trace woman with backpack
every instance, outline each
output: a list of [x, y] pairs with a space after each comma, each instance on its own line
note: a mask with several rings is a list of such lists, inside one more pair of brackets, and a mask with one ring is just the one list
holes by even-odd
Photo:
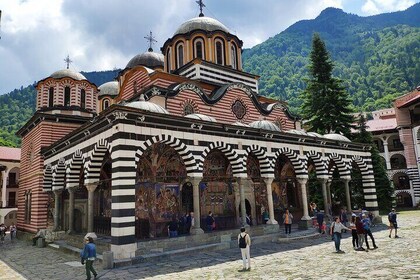
[[248, 233], [246, 233], [246, 231], [244, 227], [242, 227], [240, 232], [238, 236], [238, 244], [241, 251], [242, 258], [243, 262], [243, 269], [238, 271], [240, 272], [249, 271], [251, 270], [250, 257], [250, 250], [251, 240]]

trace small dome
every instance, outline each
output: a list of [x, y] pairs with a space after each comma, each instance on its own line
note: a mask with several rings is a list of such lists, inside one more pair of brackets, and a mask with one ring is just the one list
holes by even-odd
[[251, 123], [250, 122], [250, 127], [267, 130], [276, 131], [280, 132], [281, 131], [279, 127], [272, 122], [267, 120], [262, 120], [258, 121], [255, 121]]
[[169, 112], [167, 110], [160, 106], [154, 103], [146, 101], [136, 101], [128, 103], [125, 106], [139, 109], [152, 112], [164, 114], [169, 114]]
[[197, 114], [191, 114], [184, 116], [187, 118], [196, 119], [206, 121], [213, 122], [217, 122], [216, 119], [210, 116], [204, 115], [205, 114], [201, 114], [195, 113]]
[[221, 23], [215, 19], [207, 17], [197, 17], [189, 20], [180, 25], [179, 27], [174, 34], [174, 36], [178, 35], [179, 34], [185, 34], [191, 32], [195, 30], [202, 30], [210, 32], [218, 30], [223, 31], [227, 33], [230, 33], [226, 26], [225, 26]]
[[149, 51], [137, 55], [132, 58], [128, 63], [126, 67], [127, 68], [133, 68], [137, 66], [145, 66], [154, 69], [154, 68], [159, 67], [163, 68], [164, 66], [164, 57], [162, 54], [153, 52], [150, 48]]
[[119, 86], [117, 81], [113, 81], [102, 84], [98, 89], [99, 89], [99, 96], [109, 95], [110, 96], [117, 96], [119, 92]]
[[301, 130], [292, 129], [287, 131], [286, 132], [299, 135], [305, 135], [305, 136], [309, 134], [307, 133], [306, 132]]
[[333, 140], [347, 142], [351, 142], [348, 138], [342, 135], [333, 133], [331, 134], [327, 134], [323, 135], [323, 137], [328, 139]]
[[75, 80], [88, 80], [83, 75], [75, 71], [68, 69], [63, 69], [58, 71], [57, 71], [50, 75], [51, 78], [55, 78], [57, 79], [67, 77], [69, 77]]
[[310, 136], [321, 138], [324, 137], [320, 134], [315, 132], [308, 132], [306, 133]]

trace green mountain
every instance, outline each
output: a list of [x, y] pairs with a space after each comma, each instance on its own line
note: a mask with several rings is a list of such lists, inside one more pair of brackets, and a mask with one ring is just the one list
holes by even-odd
[[[15, 135], [15, 132], [23, 126], [30, 118], [34, 114], [36, 105], [36, 92], [35, 85], [29, 85], [29, 86], [16, 89], [9, 93], [0, 96], [0, 146], [20, 147], [20, 138]], [[120, 70], [93, 72], [81, 72], [89, 81], [97, 85], [100, 85], [106, 82], [114, 80]]]
[[243, 64], [244, 70], [261, 76], [260, 83], [260, 94], [287, 101], [292, 111], [298, 112], [301, 101], [298, 97], [300, 92], [305, 88], [305, 77], [307, 77], [307, 68], [313, 32], [317, 32], [325, 42], [334, 62], [334, 76], [343, 80], [346, 87], [353, 99], [354, 109], [368, 111], [383, 108], [390, 107], [393, 99], [415, 88], [420, 82], [420, 2], [404, 11], [364, 17], [346, 13], [339, 9], [333, 8], [326, 8], [316, 19], [299, 21], [281, 33], [254, 47], [243, 52]]

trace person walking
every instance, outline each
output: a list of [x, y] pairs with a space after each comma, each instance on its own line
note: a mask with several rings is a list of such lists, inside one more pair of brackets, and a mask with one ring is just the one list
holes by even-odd
[[330, 233], [333, 237], [334, 243], [335, 243], [336, 253], [346, 253], [340, 249], [341, 240], [342, 236], [342, 230], [351, 230], [345, 226], [340, 222], [340, 218], [339, 217], [335, 217], [335, 222], [333, 222], [331, 226]]
[[212, 232], [213, 229], [215, 225], [214, 226], [215, 222], [215, 221], [213, 217], [213, 213], [210, 211], [209, 210], [208, 216], [206, 218], [206, 228], [208, 232]]
[[5, 237], [6, 233], [6, 227], [3, 223], [1, 224], [0, 225], [0, 241], [2, 245], [4, 242]]
[[91, 280], [91, 271], [93, 274], [95, 280], [97, 277], [97, 273], [93, 267], [93, 262], [95, 261], [96, 257], [96, 246], [92, 237], [89, 237], [85, 238], [85, 244], [82, 253], [82, 264], [86, 263], [85, 264], [85, 265], [87, 280]]
[[285, 213], [283, 214], [283, 218], [285, 229], [285, 234], [289, 236], [290, 236], [291, 232], [291, 226], [292, 224], [293, 216], [286, 207]]
[[250, 255], [250, 250], [251, 240], [249, 235], [246, 231], [245, 227], [243, 227], [239, 230], [241, 231], [238, 236], [238, 245], [241, 251], [242, 258], [243, 262], [243, 269], [238, 271], [240, 272], [249, 271], [251, 270]]
[[368, 241], [368, 236], [370, 237], [373, 245], [373, 249], [377, 249], [378, 248], [376, 245], [375, 240], [372, 234], [370, 227], [370, 219], [365, 215], [367, 214], [362, 214], [363, 220], [362, 218], [363, 227], [365, 232], [365, 236], [366, 246], [368, 250], [370, 249]]
[[394, 207], [388, 215], [388, 219], [390, 224], [390, 229], [389, 238], [391, 238], [392, 232], [394, 228], [395, 230], [395, 238], [399, 238], [399, 236], [397, 234], [397, 227], [398, 229], [397, 220], [397, 216]]
[[363, 244], [365, 240], [365, 231], [363, 227], [363, 224], [359, 216], [356, 216], [355, 222], [357, 235], [358, 239], [358, 248], [355, 250], [360, 251], [365, 251], [364, 247], [363, 249]]
[[12, 223], [9, 228], [10, 234], [10, 238], [13, 243], [13, 240], [16, 239], [16, 235], [17, 229], [15, 224], [13, 223]]
[[357, 250], [359, 247], [358, 241], [358, 237], [356, 225], [356, 214], [352, 214], [351, 222], [349, 224], [349, 228], [351, 229], [352, 239], [352, 244], [354, 249]]
[[316, 219], [317, 217], [317, 222], [319, 229], [319, 233], [322, 233], [322, 228], [324, 220], [324, 213], [323, 211], [319, 211], [317, 214]]

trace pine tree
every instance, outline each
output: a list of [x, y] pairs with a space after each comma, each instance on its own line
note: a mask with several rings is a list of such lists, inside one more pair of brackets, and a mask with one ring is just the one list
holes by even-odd
[[360, 115], [357, 126], [358, 133], [354, 135], [353, 141], [356, 142], [370, 144], [371, 148], [370, 152], [371, 152], [372, 163], [375, 180], [375, 184], [378, 204], [380, 210], [389, 210], [392, 206], [394, 190], [388, 178], [386, 173], [386, 169], [384, 165], [378, 150], [376, 146], [373, 142], [373, 138], [370, 132], [367, 131], [366, 120], [362, 113]]
[[342, 81], [336, 78], [332, 77], [333, 65], [327, 50], [325, 44], [318, 34], [314, 34], [312, 44], [312, 50], [310, 56], [310, 64], [309, 69], [310, 79], [307, 80], [307, 88], [300, 94], [303, 101], [301, 111], [303, 118], [307, 121], [305, 125], [308, 126], [308, 130], [317, 132], [322, 134], [331, 133], [341, 133], [347, 136], [350, 136], [350, 129], [354, 120], [351, 114], [352, 110], [350, 108], [351, 102], [348, 94], [342, 85]]

